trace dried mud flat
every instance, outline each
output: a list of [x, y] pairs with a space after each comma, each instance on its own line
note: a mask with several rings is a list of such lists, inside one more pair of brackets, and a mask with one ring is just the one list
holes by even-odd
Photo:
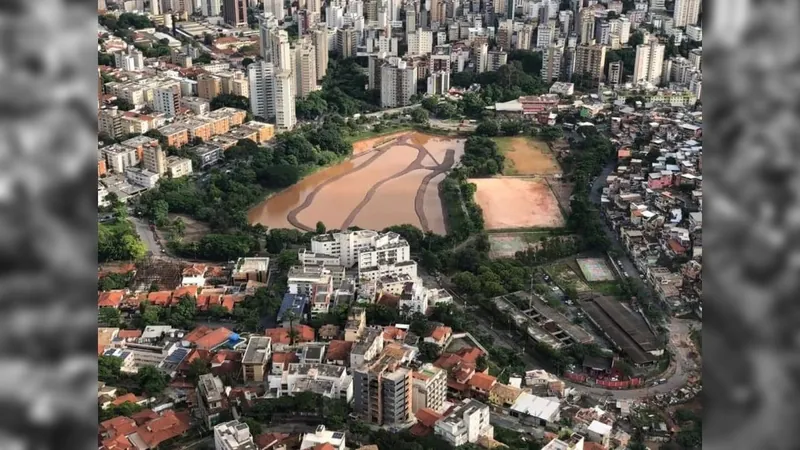
[[549, 228], [564, 226], [564, 220], [555, 197], [545, 181], [540, 179], [512, 178], [500, 178], [470, 179], [478, 187], [475, 196], [476, 203], [482, 208], [486, 230], [545, 227]]
[[357, 226], [364, 228], [380, 229], [393, 225], [407, 223], [438, 234], [445, 234], [444, 213], [438, 194], [438, 185], [463, 152], [464, 140], [428, 136], [423, 134], [404, 132], [354, 143], [354, 157], [345, 162], [313, 174], [287, 189], [269, 198], [251, 210], [248, 217], [251, 223], [260, 223], [271, 228], [296, 228], [310, 232], [320, 220], [330, 229]]

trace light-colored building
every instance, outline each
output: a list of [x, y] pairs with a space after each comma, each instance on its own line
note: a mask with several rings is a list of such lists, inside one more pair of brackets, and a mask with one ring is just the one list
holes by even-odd
[[335, 37], [336, 51], [340, 54], [342, 58], [347, 58], [355, 56], [356, 52], [357, 41], [358, 35], [356, 29], [347, 27], [349, 28], [337, 28]]
[[98, 132], [106, 134], [112, 138], [119, 138], [123, 136], [128, 132], [125, 126], [123, 118], [124, 112], [121, 111], [115, 108], [116, 109], [101, 109], [98, 114]]
[[455, 408], [448, 416], [436, 422], [434, 429], [435, 434], [439, 436], [453, 446], [456, 447], [470, 443], [476, 443], [480, 437], [493, 438], [494, 431], [493, 427], [490, 423], [490, 407], [476, 400], [467, 399], [464, 403]]
[[264, 382], [266, 378], [267, 366], [271, 353], [271, 338], [262, 336], [251, 336], [242, 359], [243, 382], [247, 383], [251, 382], [256, 383]]
[[498, 50], [488, 51], [487, 62], [487, 71], [497, 71], [502, 66], [507, 64], [508, 53], [504, 51]]
[[584, 437], [574, 432], [570, 437], [565, 440], [562, 440], [557, 438], [552, 440], [545, 445], [541, 450], [583, 450], [585, 441]]
[[144, 187], [149, 189], [155, 187], [160, 177], [157, 173], [152, 172], [148, 170], [135, 167], [129, 167], [125, 169], [125, 176], [128, 182], [132, 184]]
[[419, 28], [415, 31], [407, 33], [407, 42], [408, 46], [407, 55], [411, 56], [416, 55], [426, 55], [432, 52], [433, 46], [433, 36], [432, 31]]
[[326, 444], [330, 445], [334, 450], [345, 450], [345, 433], [327, 430], [324, 425], [319, 425], [314, 433], [308, 433], [303, 435], [299, 450], [322, 448], [329, 448], [324, 445]]
[[520, 50], [530, 50], [534, 34], [535, 28], [532, 24], [524, 24], [518, 32], [517, 35], [516, 48]]
[[539, 426], [544, 427], [556, 423], [560, 420], [560, 402], [554, 398], [545, 398], [523, 392], [516, 400], [512, 406], [510, 412], [511, 416], [533, 421]]
[[606, 51], [607, 47], [599, 44], [590, 43], [592, 44], [579, 45], [576, 50], [575, 68], [574, 71], [575, 74], [583, 74], [588, 73], [592, 75], [592, 79], [598, 82], [604, 80], [604, 72]]
[[170, 156], [166, 158], [167, 170], [170, 177], [174, 179], [186, 176], [192, 173], [192, 160], [188, 158], [183, 158], [176, 156]]
[[101, 150], [107, 162], [107, 167], [112, 171], [120, 174], [124, 173], [127, 168], [136, 166], [140, 163], [139, 153], [137, 149], [118, 144], [113, 144], [110, 146], [105, 147]]
[[247, 424], [236, 420], [231, 421], [219, 424], [214, 427], [214, 440], [215, 450], [258, 450]]
[[279, 131], [290, 131], [295, 127], [296, 123], [294, 87], [294, 78], [292, 72], [287, 70], [276, 73], [274, 78], [275, 106], [275, 114], [276, 129]]
[[633, 77], [633, 84], [644, 82], [659, 86], [661, 82], [664, 59], [665, 45], [655, 40], [651, 40], [649, 43], [637, 46]]
[[543, 80], [550, 81], [558, 79], [560, 76], [562, 71], [563, 47], [556, 45], [551, 45], [542, 52], [542, 63], [541, 76]]
[[269, 265], [270, 259], [266, 257], [244, 257], [238, 259], [232, 272], [232, 280], [236, 283], [243, 283], [251, 280], [265, 283], [268, 282], [269, 276]]
[[607, 82], [612, 85], [620, 84], [623, 80], [623, 66], [622, 61], [617, 61], [609, 63]]
[[316, 55], [315, 57], [317, 81], [321, 81], [323, 79], [327, 72], [329, 53], [329, 43], [328, 30], [324, 25], [311, 31], [311, 34]]
[[680, 28], [689, 25], [697, 25], [699, 18], [699, 14], [702, 0], [675, 0], [673, 13], [674, 27]]
[[[312, 392], [327, 398], [344, 400], [349, 403], [353, 398], [354, 390], [352, 377], [347, 374], [347, 369], [341, 366], [317, 363], [292, 363], [279, 374], [269, 375], [268, 380], [269, 393], [277, 397], [294, 395], [303, 392]], [[324, 358], [320, 352], [319, 359]], [[325, 346], [320, 348], [324, 350]]]
[[163, 85], [154, 91], [154, 110], [163, 113], [169, 117], [173, 117], [177, 116], [180, 106], [181, 91], [180, 84], [176, 82]]
[[143, 148], [143, 167], [149, 171], [158, 174], [159, 176], [164, 175], [167, 171], [167, 162], [166, 153], [157, 142]]
[[537, 29], [537, 38], [536, 47], [539, 49], [545, 49], [549, 47], [553, 42], [557, 35], [556, 30], [556, 20], [548, 20], [547, 23], [540, 25]]
[[250, 64], [247, 69], [248, 75], [250, 98], [250, 109], [253, 115], [265, 119], [276, 117], [275, 106], [275, 88], [274, 67], [273, 63], [260, 60]]
[[306, 98], [310, 93], [319, 89], [317, 72], [316, 53], [314, 45], [310, 37], [306, 37], [299, 42], [296, 48], [296, 64], [295, 68], [296, 84], [296, 96], [299, 98]]
[[393, 108], [410, 105], [412, 96], [416, 94], [417, 82], [417, 67], [405, 61], [393, 57], [392, 61], [385, 64], [381, 67], [381, 105], [385, 108]]
[[354, 374], [354, 413], [367, 422], [379, 425], [404, 425], [411, 419], [412, 399], [412, 372], [408, 369], [400, 366], [399, 361], [388, 355], [384, 355], [373, 364], [355, 369]]
[[413, 373], [412, 413], [416, 413], [419, 409], [428, 408], [439, 412], [443, 407], [446, 396], [447, 386], [447, 372], [429, 363], [427, 363], [418, 370]]
[[212, 74], [200, 74], [197, 78], [197, 83], [198, 97], [209, 100], [211, 100], [222, 93], [222, 82], [220, 77]]
[[132, 45], [128, 47], [127, 51], [118, 52], [114, 54], [115, 63], [115, 67], [122, 70], [132, 72], [137, 72], [143, 70], [144, 66], [144, 60], [142, 52], [141, 52]]
[[225, 390], [221, 379], [211, 374], [202, 374], [199, 378], [196, 392], [198, 397], [197, 408], [207, 428], [211, 428], [220, 421], [221, 413], [226, 410], [225, 399]]
[[359, 279], [376, 280], [386, 275], [392, 275], [406, 273], [416, 278], [416, 263], [410, 259], [410, 248], [408, 242], [395, 232], [381, 233], [371, 230], [354, 231], [331, 233], [313, 237], [311, 243], [311, 252], [338, 257], [340, 265], [349, 268], [357, 265], [359, 272]]

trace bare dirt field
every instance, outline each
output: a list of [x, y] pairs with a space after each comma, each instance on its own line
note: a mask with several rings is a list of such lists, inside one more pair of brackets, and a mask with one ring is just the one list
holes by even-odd
[[555, 198], [544, 180], [519, 178], [484, 178], [469, 180], [478, 187], [474, 198], [483, 211], [486, 230], [543, 227], [553, 228], [564, 226], [564, 220]]
[[503, 137], [494, 139], [497, 144], [499, 149], [506, 156], [506, 167], [504, 171], [504, 175], [550, 175], [563, 173], [554, 156], [545, 142], [525, 137]]
[[407, 223], [435, 233], [444, 234], [445, 228], [442, 206], [438, 194], [438, 186], [445, 174], [463, 153], [464, 140], [424, 135], [416, 132], [401, 132], [354, 143], [354, 157], [347, 161], [312, 174], [291, 187], [267, 199], [249, 211], [249, 222], [262, 224], [270, 228], [295, 228], [312, 231], [319, 220], [330, 229], [357, 226], [365, 228], [380, 229], [393, 225]]

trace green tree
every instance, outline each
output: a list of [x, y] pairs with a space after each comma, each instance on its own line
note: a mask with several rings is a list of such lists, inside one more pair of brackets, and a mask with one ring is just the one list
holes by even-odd
[[150, 395], [158, 395], [168, 386], [168, 377], [154, 366], [143, 366], [138, 371], [136, 375], [136, 380], [138, 385], [142, 391]]
[[134, 109], [134, 105], [129, 102], [128, 100], [121, 98], [117, 98], [111, 102], [112, 105], [117, 107], [119, 110], [124, 111], [129, 111], [133, 109]]
[[248, 111], [250, 106], [248, 98], [232, 94], [221, 94], [211, 99], [210, 108], [213, 111], [225, 107], [230, 107]]
[[251, 58], [247, 57], [245, 58], [243, 58], [241, 63], [244, 68], [247, 69], [248, 66], [254, 62], [255, 61]]
[[318, 221], [315, 228], [316, 234], [325, 234], [326, 232], [326, 228], [325, 224], [321, 221]]
[[98, 313], [98, 322], [106, 326], [111, 327], [119, 327], [121, 322], [121, 315], [119, 310], [115, 308], [101, 308]]
[[480, 122], [476, 128], [475, 134], [481, 136], [487, 136], [491, 137], [499, 135], [500, 129], [499, 125], [495, 120], [487, 119]]
[[420, 342], [418, 345], [419, 350], [420, 358], [423, 362], [434, 362], [438, 357], [440, 352], [440, 348], [435, 344], [428, 342]]
[[428, 123], [429, 119], [429, 113], [425, 109], [419, 108], [415, 108], [410, 112], [411, 120], [416, 123], [420, 124], [424, 124]]
[[211, 366], [210, 362], [205, 360], [201, 358], [196, 358], [191, 362], [187, 371], [187, 378], [192, 384], [196, 384], [200, 376], [206, 374], [211, 373]]
[[173, 230], [177, 236], [184, 236], [186, 227], [185, 222], [179, 217], [174, 220], [172, 224]]
[[111, 385], [115, 384], [119, 381], [123, 360], [117, 357], [100, 355], [98, 358], [98, 379], [101, 381]]

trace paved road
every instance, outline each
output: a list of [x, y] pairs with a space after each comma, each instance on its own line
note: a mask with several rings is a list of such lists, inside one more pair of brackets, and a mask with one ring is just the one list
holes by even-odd
[[129, 215], [129, 220], [133, 223], [135, 228], [141, 239], [145, 244], [149, 252], [155, 255], [161, 255], [161, 248], [155, 238], [153, 232], [149, 228], [148, 223], [144, 220]]
[[376, 112], [372, 113], [364, 114], [364, 116], [369, 117], [375, 117], [380, 118], [384, 116], [384, 115], [398, 113], [405, 111], [410, 111], [410, 110], [421, 106], [421, 104], [414, 104], [404, 107], [394, 108]]

